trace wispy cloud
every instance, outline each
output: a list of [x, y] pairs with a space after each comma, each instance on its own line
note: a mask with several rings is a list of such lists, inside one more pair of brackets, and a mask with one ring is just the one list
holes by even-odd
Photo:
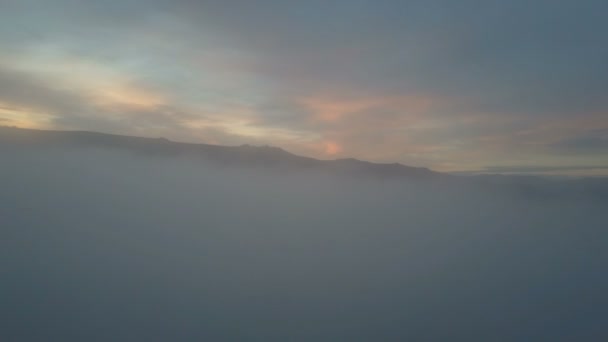
[[599, 153], [602, 154], [608, 154], [608, 128], [604, 129], [595, 129], [584, 132], [582, 134], [569, 138], [561, 140], [553, 144], [552, 147], [561, 152], [567, 152], [595, 154]]

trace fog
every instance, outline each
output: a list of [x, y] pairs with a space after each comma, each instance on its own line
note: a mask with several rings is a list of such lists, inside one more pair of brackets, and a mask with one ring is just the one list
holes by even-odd
[[223, 166], [193, 158], [146, 155], [118, 149], [2, 146], [0, 150], [0, 271], [0, 340], [9, 341], [598, 341], [608, 338], [607, 324], [608, 200], [605, 182], [566, 186], [566, 181], [527, 181], [467, 179], [390, 180], [259, 167]]

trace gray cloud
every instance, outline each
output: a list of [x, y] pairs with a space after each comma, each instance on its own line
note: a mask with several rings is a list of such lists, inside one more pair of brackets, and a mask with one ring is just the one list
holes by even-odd
[[288, 174], [269, 168], [231, 168], [183, 158], [137, 155], [124, 151], [87, 148], [27, 147], [0, 144], [2, 190], [0, 196], [1, 253], [0, 266], [3, 271], [0, 330], [5, 339], [19, 341], [76, 341], [101, 339], [115, 341], [207, 340], [216, 341], [287, 340], [412, 341], [474, 340], [542, 341], [605, 340], [604, 294], [608, 283], [605, 266], [608, 259], [606, 221], [607, 180], [567, 183], [511, 179], [502, 183], [432, 182], [386, 182], [293, 172]]
[[532, 166], [525, 165], [521, 166], [489, 166], [485, 168], [484, 172], [495, 173], [537, 173], [539, 174], [557, 171], [575, 171], [598, 170], [604, 170], [608, 169], [608, 165], [587, 165], [565, 166]]
[[413, 89], [476, 98], [476, 108], [491, 112], [553, 115], [606, 107], [602, 94], [608, 81], [602, 62], [608, 55], [605, 34], [606, 24], [598, 14], [607, 8], [601, 1], [584, 1], [575, 5], [551, 1], [490, 1], [483, 4], [470, 1], [456, 4], [446, 1], [421, 2], [369, 1], [286, 5], [272, 0], [254, 4], [200, 4], [200, 15], [208, 10], [211, 23], [223, 29], [229, 37], [253, 52], [262, 71], [283, 79], [282, 86], [311, 87], [326, 87], [351, 86], [367, 92], [407, 92]]
[[22, 72], [10, 69], [3, 65], [0, 65], [0, 87], [2, 90], [0, 93], [0, 100], [11, 104], [6, 109], [12, 110], [18, 105], [25, 105], [45, 109], [65, 115], [73, 115], [80, 112], [85, 112], [86, 108], [83, 104], [84, 100], [75, 94], [59, 90], [52, 85], [45, 82], [37, 75], [32, 75]]
[[608, 152], [608, 129], [594, 129], [579, 135], [572, 138], [565, 139], [553, 144], [552, 146], [555, 150], [564, 152], [587, 153], [597, 154], [596, 153], [604, 154]]
[[[280, 1], [247, 2], [243, 1], [183, 1], [170, 2], [155, 0], [144, 5], [139, 1], [77, 2], [62, 1], [45, 3], [44, 9], [54, 9], [47, 18], [35, 23], [34, 16], [27, 21], [39, 30], [69, 36], [78, 45], [108, 44], [101, 49], [110, 51], [121, 46], [138, 27], [152, 30], [152, 34], [183, 34], [172, 38], [184, 41], [180, 49], [188, 55], [204, 48], [209, 31], [226, 45], [241, 50], [252, 70], [269, 78], [278, 90], [304, 93], [319, 89], [351, 88], [355, 92], [382, 93], [405, 93], [416, 91], [474, 98], [474, 109], [491, 112], [549, 116], [607, 108], [602, 91], [608, 86], [608, 76], [602, 64], [608, 57], [605, 21], [598, 14], [607, 10], [604, 1], [587, 0], [574, 4], [551, 1], [487, 1], [482, 4], [472, 1], [455, 3], [448, 1], [340, 1], [330, 3], [316, 1], [290, 5]], [[87, 35], [70, 32], [59, 22], [65, 9], [76, 18], [76, 25], [84, 26], [84, 33], [110, 37], [99, 42], [87, 41]], [[27, 9], [36, 14], [41, 4], [33, 1]], [[181, 19], [182, 30], [170, 27]], [[23, 15], [24, 9], [20, 7], [14, 12]]]

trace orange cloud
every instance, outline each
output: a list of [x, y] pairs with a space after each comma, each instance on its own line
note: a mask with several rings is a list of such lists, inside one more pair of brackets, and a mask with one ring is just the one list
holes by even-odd
[[139, 109], [153, 109], [166, 103], [164, 97], [158, 94], [138, 88], [127, 83], [116, 83], [114, 84], [110, 84], [94, 92], [92, 96], [96, 105], [106, 108], [121, 107], [125, 107]]
[[337, 122], [353, 114], [375, 110], [397, 110], [412, 114], [421, 114], [427, 112], [431, 107], [434, 102], [432, 97], [421, 95], [389, 96], [364, 97], [360, 98], [346, 97], [335, 97], [325, 96], [299, 98], [298, 102], [312, 112], [312, 121], [331, 122]]
[[318, 136], [318, 142], [313, 154], [319, 157], [341, 155], [356, 156], [365, 159], [379, 161], [410, 160], [422, 160], [419, 164], [424, 165], [423, 159], [436, 159], [445, 152], [443, 148], [417, 140], [421, 132], [432, 131], [446, 124], [444, 120], [439, 120], [432, 115], [433, 111], [446, 109], [454, 100], [433, 95], [421, 94], [386, 96], [350, 96], [323, 94], [324, 95], [303, 97], [295, 100], [310, 112], [308, 119]]
[[307, 98], [300, 100], [301, 104], [312, 112], [313, 116], [312, 120], [316, 120], [328, 122], [333, 122], [341, 119], [346, 115], [364, 110], [377, 105], [376, 100], [371, 99], [365, 100], [351, 100], [322, 98], [316, 98]]
[[20, 107], [1, 102], [0, 103], [0, 118], [2, 118], [0, 125], [6, 125], [15, 126], [23, 128], [31, 128], [36, 129], [51, 128], [50, 121], [52, 120], [52, 116], [41, 111], [29, 108]]

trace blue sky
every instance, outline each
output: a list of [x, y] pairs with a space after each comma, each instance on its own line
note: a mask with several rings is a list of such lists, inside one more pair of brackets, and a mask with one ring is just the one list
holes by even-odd
[[293, 152], [320, 158], [354, 157], [379, 162], [395, 162], [447, 171], [535, 172], [565, 174], [608, 174], [608, 28], [603, 16], [608, 9], [606, 1], [471, 1], [375, 1], [349, 0], [296, 2], [272, 0], [245, 1], [141, 0], [78, 1], [74, 0], [0, 0], [0, 124], [24, 127], [88, 130], [168, 138], [180, 141], [226, 144], [267, 144], [280, 146]]

